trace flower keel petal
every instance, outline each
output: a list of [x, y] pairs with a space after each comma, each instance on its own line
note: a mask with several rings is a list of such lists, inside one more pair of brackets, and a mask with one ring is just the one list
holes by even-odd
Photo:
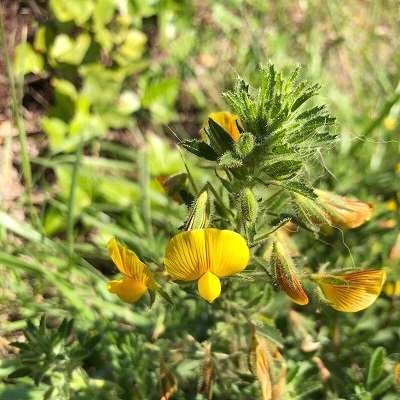
[[211, 303], [220, 295], [221, 291], [221, 284], [219, 278], [209, 271], [208, 271], [198, 280], [198, 289], [200, 294], [203, 298]]

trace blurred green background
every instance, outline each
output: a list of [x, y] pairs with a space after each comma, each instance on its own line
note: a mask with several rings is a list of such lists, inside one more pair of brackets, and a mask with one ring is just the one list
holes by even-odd
[[[174, 387], [173, 399], [205, 399], [211, 395], [201, 391], [207, 341], [213, 344], [215, 371], [214, 399], [261, 399], [258, 383], [245, 362], [250, 342], [249, 325], [234, 304], [250, 308], [251, 299], [263, 293], [262, 321], [281, 330], [281, 352], [287, 363], [287, 383], [292, 399], [398, 399], [399, 393], [394, 380], [394, 367], [400, 360], [399, 295], [383, 294], [373, 306], [358, 314], [340, 314], [321, 306], [317, 301], [301, 309], [265, 284], [244, 287], [248, 304], [244, 305], [232, 295], [228, 303], [215, 308], [177, 290], [178, 300], [173, 308], [159, 299], [150, 311], [145, 300], [129, 306], [107, 292], [106, 281], [116, 272], [104, 245], [113, 235], [145, 259], [161, 264], [165, 245], [185, 219], [186, 209], [168, 200], [152, 177], [185, 171], [182, 157], [176, 146], [177, 138], [196, 137], [208, 113], [228, 109], [220, 93], [232, 88], [238, 75], [257, 86], [260, 66], [269, 60], [286, 73], [298, 63], [302, 64], [301, 77], [322, 85], [321, 98], [339, 120], [341, 143], [313, 165], [316, 186], [378, 205], [373, 220], [355, 231], [328, 232], [324, 238], [303, 237], [298, 243], [311, 268], [328, 262], [340, 268], [385, 268], [390, 282], [400, 281], [399, 250], [394, 247], [399, 234], [400, 174], [400, 71], [399, 6], [398, 1], [277, 1], [237, 0], [216, 1], [132, 0], [53, 0], [2, 2], [5, 48], [16, 50], [3, 60], [2, 76], [15, 89], [8, 92], [15, 114], [2, 109], [0, 131], [0, 272], [0, 399], [12, 399], [63, 398], [98, 399], [157, 399]], [[37, 353], [25, 355], [46, 360], [25, 371], [22, 356], [10, 342], [23, 340], [27, 320], [32, 320], [30, 331], [49, 340], [36, 345]], [[28, 30], [10, 23], [12, 13], [28, 15]], [[194, 177], [201, 179], [202, 172], [195, 158], [184, 155]], [[73, 328], [57, 329], [63, 318], [74, 318]], [[47, 328], [35, 328], [44, 313], [47, 317]], [[309, 342], [320, 343], [315, 350], [306, 349]], [[331, 375], [326, 380], [319, 359]]]

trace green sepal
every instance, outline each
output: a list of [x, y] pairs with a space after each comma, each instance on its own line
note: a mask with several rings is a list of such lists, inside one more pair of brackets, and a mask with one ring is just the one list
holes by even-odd
[[149, 308], [151, 308], [153, 305], [155, 301], [155, 291], [153, 290], [149, 290], [150, 300], [150, 304]]
[[211, 161], [217, 161], [219, 156], [209, 145], [202, 141], [195, 139], [190, 139], [182, 141], [179, 145], [191, 153], [201, 158]]
[[270, 230], [266, 232], [255, 238], [254, 239], [256, 243], [266, 240], [271, 234], [275, 232], [286, 224], [292, 220], [292, 218], [286, 215], [272, 221], [271, 224], [272, 226]]

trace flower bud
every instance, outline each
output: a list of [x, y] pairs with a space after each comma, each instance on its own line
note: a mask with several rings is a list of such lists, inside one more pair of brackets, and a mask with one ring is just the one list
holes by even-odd
[[190, 214], [185, 226], [185, 230], [188, 231], [195, 229], [203, 229], [208, 226], [209, 221], [210, 209], [208, 194], [207, 190], [205, 188], [200, 194], [192, 207]]
[[252, 342], [249, 354], [249, 366], [253, 374], [257, 376], [260, 386], [263, 398], [263, 399], [276, 400], [286, 397], [287, 388], [286, 387], [286, 364], [281, 354], [275, 345], [262, 336], [256, 333], [254, 327], [253, 329]]
[[231, 136], [234, 141], [238, 140], [240, 136], [240, 133], [237, 126], [237, 122], [241, 126], [240, 120], [238, 115], [233, 115], [228, 112], [222, 111], [218, 112], [210, 113], [206, 121], [205, 121], [201, 130], [201, 134], [204, 142], [207, 136], [205, 128], [208, 128], [209, 120], [210, 118], [214, 121], [219, 125]]
[[292, 257], [280, 242], [274, 241], [271, 254], [271, 263], [277, 282], [282, 290], [284, 290], [294, 303], [301, 305], [306, 305], [309, 300], [296, 274], [295, 267]]
[[245, 188], [241, 195], [240, 202], [240, 206], [243, 219], [245, 223], [254, 224], [257, 218], [258, 212], [258, 204], [253, 193], [250, 188]]
[[235, 144], [234, 148], [237, 155], [242, 158], [250, 154], [254, 147], [254, 137], [251, 133], [247, 132], [241, 134], [238, 140]]
[[325, 211], [320, 205], [318, 201], [302, 195], [296, 193], [292, 193], [293, 205], [294, 210], [298, 218], [310, 228], [312, 229], [315, 225], [320, 225], [329, 224], [329, 221], [327, 217], [327, 213]]

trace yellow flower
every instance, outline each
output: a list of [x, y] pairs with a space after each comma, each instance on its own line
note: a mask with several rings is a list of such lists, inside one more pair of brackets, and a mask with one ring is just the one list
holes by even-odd
[[400, 281], [395, 281], [397, 282], [390, 282], [386, 284], [384, 292], [389, 297], [399, 297], [400, 295]]
[[210, 113], [206, 121], [203, 125], [201, 132], [204, 142], [206, 138], [205, 129], [208, 125], [208, 119], [210, 118], [223, 128], [232, 138], [235, 142], [239, 139], [240, 133], [237, 127], [236, 122], [237, 120], [239, 125], [240, 125], [239, 115], [233, 115], [227, 112], [222, 111], [218, 112]]
[[147, 289], [152, 290], [157, 290], [157, 286], [152, 273], [148, 267], [143, 263], [139, 259], [134, 252], [119, 244], [112, 238], [107, 245], [111, 258], [121, 273], [125, 275], [128, 278], [125, 278], [108, 282], [107, 287], [108, 291], [117, 295], [122, 300], [128, 303], [132, 303], [140, 299]]
[[375, 208], [374, 204], [364, 202], [350, 199], [328, 192], [316, 189], [314, 190], [318, 197], [319, 205], [321, 205], [326, 213], [325, 217], [331, 225], [335, 226], [342, 229], [349, 229], [358, 227], [370, 219]]
[[220, 295], [221, 289], [221, 285], [219, 277], [225, 277], [233, 275], [242, 271], [247, 265], [250, 255], [249, 249], [245, 241], [238, 233], [227, 230], [220, 230], [213, 228], [208, 228], [204, 229], [197, 229], [180, 233], [171, 239], [166, 248], [164, 261], [167, 272], [175, 280], [186, 281], [188, 282], [198, 280], [198, 289], [200, 294], [203, 298], [211, 303]]
[[342, 275], [332, 275], [315, 274], [311, 275], [311, 279], [315, 280], [322, 292], [323, 296], [335, 310], [346, 312], [355, 312], [360, 311], [368, 307], [376, 300], [380, 293], [386, 278], [386, 274], [384, 270], [368, 270], [364, 271], [358, 271]]

